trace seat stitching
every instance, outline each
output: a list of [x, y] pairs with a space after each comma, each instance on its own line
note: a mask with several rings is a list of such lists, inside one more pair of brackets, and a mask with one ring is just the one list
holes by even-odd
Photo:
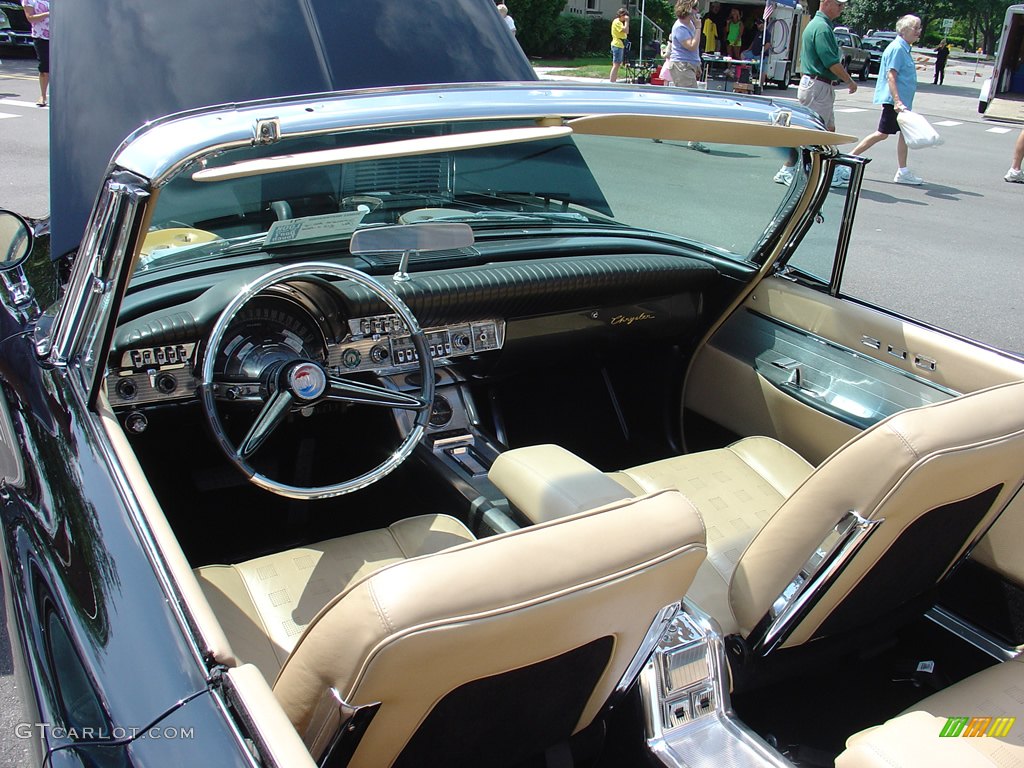
[[405, 551], [393, 528], [397, 523], [390, 525], [386, 529], [393, 540], [398, 550], [402, 555], [404, 559], [410, 559], [410, 555]]
[[240, 570], [234, 565], [230, 565], [229, 567], [237, 574], [248, 596], [258, 618], [262, 626], [262, 633], [267, 642], [274, 657], [279, 660], [282, 668], [289, 654], [286, 653], [284, 659], [280, 658], [276, 644], [272, 640], [269, 626], [254, 596], [244, 572]]
[[[766, 482], [772, 489], [782, 497], [783, 504], [793, 494], [786, 494], [770, 479], [763, 474], [750, 462], [739, 453], [734, 450], [732, 446], [727, 446], [726, 449], [760, 478]], [[813, 466], [809, 475], [796, 487], [800, 488], [810, 476], [814, 474], [817, 469]]]
[[899, 764], [890, 759], [888, 752], [884, 752], [876, 745], [870, 742], [864, 745], [865, 747], [876, 755], [880, 759], [888, 765], [892, 766], [895, 768], [899, 768]]
[[[393, 635], [386, 641], [390, 643], [420, 632], [464, 622], [490, 619], [545, 605], [567, 596], [606, 586], [611, 583], [646, 573], [665, 562], [703, 552], [706, 559], [706, 544], [695, 542], [686, 542], [671, 549], [652, 554], [644, 560], [600, 574], [586, 581], [557, 589], [548, 590], [530, 597], [526, 597], [514, 603], [505, 603], [499, 606], [446, 615], [415, 623], [410, 623], [398, 630], [391, 626], [385, 626]], [[383, 648], [384, 643], [379, 643], [362, 661], [359, 669], [350, 682], [353, 691], [362, 684], [365, 674]], [[368, 583], [368, 588], [372, 593], [373, 585]]]
[[887, 425], [890, 430], [904, 443], [913, 456], [920, 458], [920, 454], [910, 441], [909, 439], [893, 422]]
[[394, 628], [386, 609], [377, 594], [373, 580], [369, 579], [366, 583], [369, 595], [378, 615], [378, 618], [381, 622], [383, 628], [390, 633], [394, 632]]

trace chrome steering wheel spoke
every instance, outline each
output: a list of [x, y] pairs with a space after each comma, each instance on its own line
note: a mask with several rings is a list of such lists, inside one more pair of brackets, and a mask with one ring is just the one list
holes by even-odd
[[393, 409], [406, 410], [421, 410], [429, 407], [430, 403], [422, 398], [371, 384], [356, 381], [340, 377], [332, 376], [329, 380], [329, 385], [326, 400], [368, 405], [381, 406]]
[[283, 422], [290, 412], [295, 401], [294, 396], [288, 390], [281, 390], [274, 394], [260, 413], [251, 427], [248, 433], [238, 446], [237, 456], [243, 459], [248, 459], [265, 441], [279, 425]]

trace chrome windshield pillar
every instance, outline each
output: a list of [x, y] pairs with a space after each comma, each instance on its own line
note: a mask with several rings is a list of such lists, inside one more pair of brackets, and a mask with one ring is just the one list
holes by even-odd
[[35, 339], [37, 354], [55, 366], [66, 366], [73, 357], [81, 355], [85, 364], [95, 358], [95, 346], [105, 326], [104, 319], [115, 295], [124, 286], [115, 284], [116, 279], [127, 281], [129, 270], [121, 268], [126, 259], [130, 259], [142, 227], [144, 205], [150, 194], [147, 182], [139, 176], [125, 172], [117, 172], [108, 177], [94, 207], [90, 223], [75, 261], [68, 287], [48, 334]]

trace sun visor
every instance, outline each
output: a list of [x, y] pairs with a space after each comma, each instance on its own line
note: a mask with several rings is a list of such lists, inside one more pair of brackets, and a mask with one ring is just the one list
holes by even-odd
[[682, 116], [628, 114], [584, 116], [567, 122], [576, 134], [658, 139], [663, 140], [694, 141], [770, 147], [829, 146], [854, 143], [857, 137], [785, 124], [788, 113], [780, 110], [779, 124], [740, 120]]

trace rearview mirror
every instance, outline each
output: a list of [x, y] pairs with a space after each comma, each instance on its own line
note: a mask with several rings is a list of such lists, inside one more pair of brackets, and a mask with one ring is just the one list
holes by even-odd
[[471, 227], [464, 223], [421, 223], [417, 224], [404, 224], [358, 230], [351, 236], [349, 252], [354, 255], [377, 253], [402, 253], [398, 270], [391, 278], [396, 282], [405, 282], [409, 280], [408, 266], [411, 253], [450, 250], [468, 247], [474, 243], [474, 235]]
[[26, 221], [18, 215], [5, 210], [0, 210], [0, 270], [7, 270], [21, 265], [31, 252], [33, 240], [32, 230]]
[[474, 241], [472, 227], [463, 223], [418, 223], [420, 224], [397, 225], [357, 230], [352, 236], [349, 249], [351, 254], [424, 252], [456, 249], [471, 246]]

